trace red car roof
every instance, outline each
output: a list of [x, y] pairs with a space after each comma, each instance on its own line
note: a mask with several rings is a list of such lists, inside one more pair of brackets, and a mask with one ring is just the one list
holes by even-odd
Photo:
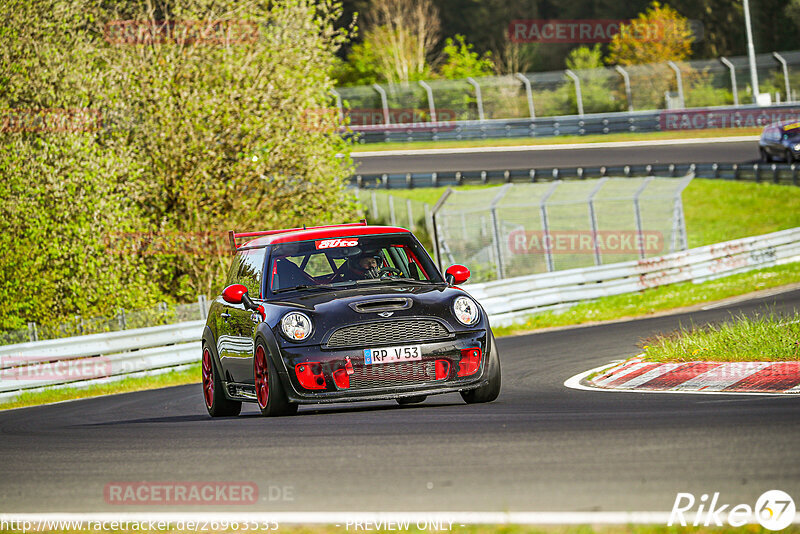
[[292, 230], [282, 233], [278, 233], [257, 238], [247, 242], [241, 246], [245, 247], [264, 246], [274, 244], [313, 240], [343, 237], [373, 235], [397, 233], [412, 233], [405, 228], [390, 226], [359, 226], [352, 225], [346, 226], [342, 226], [329, 226], [318, 228], [311, 228], [304, 230]]

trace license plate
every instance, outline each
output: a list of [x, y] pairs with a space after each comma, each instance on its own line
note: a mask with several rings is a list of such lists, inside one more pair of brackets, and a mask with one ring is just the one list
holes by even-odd
[[387, 347], [370, 349], [364, 349], [364, 355], [365, 365], [379, 364], [412, 361], [417, 361], [422, 359], [422, 353], [419, 345], [407, 346]]

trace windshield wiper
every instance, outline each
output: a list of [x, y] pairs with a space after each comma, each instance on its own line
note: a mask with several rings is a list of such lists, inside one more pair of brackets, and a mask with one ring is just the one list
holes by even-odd
[[326, 289], [331, 289], [334, 287], [329, 284], [323, 284], [309, 285], [305, 284], [301, 285], [273, 290], [274, 294], [298, 290]]
[[363, 280], [359, 280], [354, 283], [359, 284], [364, 284], [384, 282], [390, 281], [393, 282], [397, 282], [412, 283], [424, 285], [436, 284], [441, 282], [437, 282], [426, 280], [418, 280], [413, 278], [403, 277], [384, 277], [380, 278], [368, 279]]

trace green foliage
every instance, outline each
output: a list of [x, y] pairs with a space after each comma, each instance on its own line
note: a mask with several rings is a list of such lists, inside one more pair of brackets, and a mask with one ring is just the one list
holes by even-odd
[[[335, 4], [302, 0], [209, 2], [190, 0], [148, 8], [143, 4], [100, 4], [92, 0], [49, 0], [45, 2], [17, 1], [0, 7], [6, 28], [0, 49], [0, 109], [89, 108], [102, 116], [102, 128], [85, 131], [0, 131], [0, 165], [4, 178], [0, 187], [0, 243], [5, 253], [0, 260], [3, 296], [0, 300], [0, 329], [24, 326], [25, 321], [53, 322], [75, 313], [104, 314], [118, 307], [135, 308], [162, 300], [184, 300], [219, 291], [229, 262], [222, 239], [226, 229], [261, 229], [348, 220], [356, 213], [344, 190], [344, 180], [350, 173], [350, 159], [335, 157], [347, 147], [338, 136], [328, 134], [333, 124], [320, 128], [305, 128], [306, 111], [329, 108], [333, 53], [346, 36], [332, 27], [340, 12]], [[109, 246], [108, 236], [145, 231], [156, 241], [216, 231], [218, 242], [201, 251], [159, 249], [159, 253]], [[177, 21], [173, 35], [141, 44], [108, 39], [106, 22], [136, 20], [146, 36], [166, 20]], [[221, 19], [256, 30], [245, 39], [192, 39], [179, 30], [203, 20]]]
[[379, 69], [378, 60], [374, 51], [374, 47], [372, 41], [364, 41], [353, 46], [345, 61], [337, 59], [332, 75], [339, 86], [364, 85], [369, 85], [380, 82], [382, 78]]
[[601, 44], [597, 44], [593, 47], [581, 46], [573, 49], [568, 55], [565, 62], [568, 69], [575, 70], [602, 68], [604, 66], [602, 58]]
[[474, 46], [466, 42], [464, 35], [456, 34], [455, 39], [447, 37], [443, 51], [443, 62], [437, 71], [440, 76], [447, 79], [458, 79], [491, 75], [495, 69], [491, 58], [491, 53], [487, 52], [482, 56], [473, 50]]

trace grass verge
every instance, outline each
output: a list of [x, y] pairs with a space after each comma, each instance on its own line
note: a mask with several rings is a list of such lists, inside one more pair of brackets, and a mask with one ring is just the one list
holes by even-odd
[[796, 262], [790, 264], [782, 265], [734, 275], [698, 284], [687, 282], [649, 289], [639, 292], [600, 298], [594, 301], [580, 303], [564, 311], [548, 311], [532, 315], [524, 321], [514, 325], [502, 327], [492, 327], [496, 336], [521, 334], [542, 328], [577, 325], [609, 320], [633, 318], [720, 300], [749, 292], [772, 288], [800, 282], [800, 263]]
[[92, 385], [84, 388], [47, 389], [42, 391], [23, 393], [11, 401], [0, 401], [0, 410], [52, 403], [62, 401], [120, 393], [161, 388], [199, 382], [201, 374], [199, 363], [184, 370], [169, 372], [157, 375], [129, 378], [105, 384]]
[[638, 132], [607, 134], [596, 134], [580, 136], [573, 136], [506, 138], [463, 140], [426, 141], [404, 142], [370, 143], [352, 145], [352, 154], [357, 156], [358, 152], [445, 148], [464, 148], [502, 146], [516, 146], [585, 143], [594, 143], [628, 141], [640, 141], [655, 140], [750, 136], [761, 134], [761, 128], [728, 128], [724, 129], [649, 132], [642, 133]]
[[716, 361], [736, 361], [745, 362], [768, 361], [791, 361], [800, 360], [800, 319], [796, 316], [781, 316], [770, 314], [751, 317], [742, 315], [719, 324], [711, 324], [698, 327], [682, 328], [668, 334], [660, 334], [647, 339], [642, 345], [645, 360], [657, 362]]

